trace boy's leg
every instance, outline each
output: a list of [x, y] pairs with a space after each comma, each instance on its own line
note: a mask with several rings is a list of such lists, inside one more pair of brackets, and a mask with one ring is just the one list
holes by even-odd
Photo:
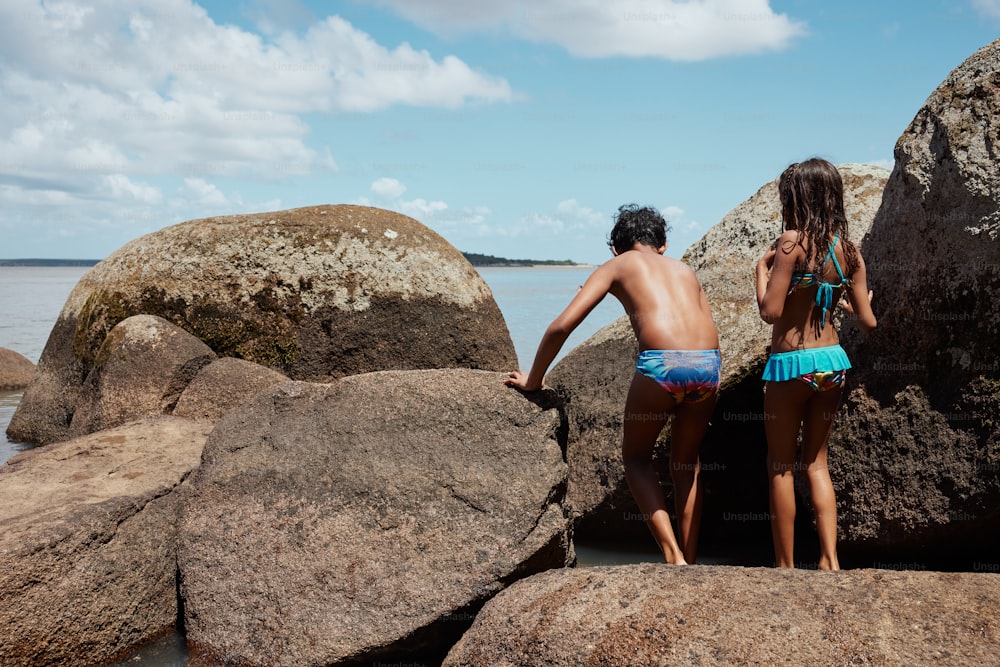
[[780, 382], [767, 382], [764, 399], [765, 429], [768, 451], [767, 458], [772, 537], [774, 544], [776, 563], [778, 567], [794, 567], [794, 526], [796, 510], [794, 483], [797, 441], [806, 403], [812, 397], [813, 389], [799, 379]]
[[675, 409], [671, 429], [671, 466], [679, 542], [687, 562], [692, 564], [696, 559], [702, 508], [702, 482], [700, 472], [699, 450], [717, 401], [718, 394], [698, 403], [678, 405]]
[[676, 540], [665, 504], [665, 497], [657, 474], [652, 463], [653, 450], [658, 436], [674, 407], [674, 400], [654, 381], [636, 372], [633, 378], [626, 402], [623, 423], [622, 459], [627, 482], [634, 498], [667, 562], [675, 564], [685, 564], [684, 555]]
[[803, 448], [802, 461], [809, 484], [811, 500], [813, 506], [820, 545], [819, 569], [840, 570], [836, 551], [837, 529], [837, 512], [835, 494], [827, 464], [828, 441], [835, 415], [839, 405], [843, 389], [839, 388], [816, 393], [811, 399], [807, 408], [803, 432]]

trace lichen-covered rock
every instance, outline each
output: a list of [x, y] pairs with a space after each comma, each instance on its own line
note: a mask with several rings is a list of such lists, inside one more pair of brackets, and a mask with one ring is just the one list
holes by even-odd
[[551, 570], [518, 582], [488, 601], [470, 629], [447, 656], [443, 667], [577, 667], [581, 665], [614, 665], [618, 667], [768, 665], [909, 665], [933, 662], [973, 666], [994, 664], [1000, 649], [1000, 575], [984, 573], [948, 573], [877, 570], [873, 569], [833, 572], [716, 566], [672, 567], [660, 564]]
[[30, 382], [35, 372], [35, 364], [21, 354], [9, 349], [0, 347], [0, 390], [17, 390], [25, 388]]
[[249, 400], [258, 393], [273, 385], [288, 381], [288, 377], [274, 370], [255, 363], [229, 357], [224, 357], [213, 361], [202, 369], [185, 388], [171, 414], [197, 420], [217, 421], [228, 412]]
[[0, 665], [15, 666], [102, 664], [133, 647], [175, 627], [178, 615], [176, 567], [177, 511], [173, 491], [198, 463], [210, 425], [168, 416], [159, 416], [13, 456], [0, 470], [0, 632]]
[[82, 386], [69, 429], [70, 438], [115, 427], [142, 417], [171, 413], [181, 394], [195, 375], [217, 357], [210, 348], [189, 333], [156, 316], [138, 315], [124, 320], [115, 326], [105, 339], [95, 359], [93, 368]]
[[66, 439], [78, 388], [92, 368], [105, 337], [118, 322], [137, 314], [157, 315], [194, 335], [221, 357], [237, 357], [273, 368], [294, 379], [324, 382], [346, 375], [378, 370], [458, 367], [503, 370], [517, 366], [510, 335], [487, 285], [460, 252], [427, 227], [404, 215], [374, 208], [344, 205], [310, 207], [268, 213], [237, 215], [189, 221], [157, 231], [127, 244], [85, 274], [68, 298], [42, 354], [35, 381], [29, 386], [9, 428], [16, 439], [39, 444]]
[[855, 365], [851, 382], [855, 388], [845, 400], [844, 414], [831, 436], [831, 473], [837, 490], [845, 542], [862, 547], [937, 548], [958, 554], [995, 547], [1000, 530], [1000, 302], [1000, 158], [1000, 39], [980, 49], [947, 76], [927, 100], [895, 146], [895, 166], [887, 184], [882, 206], [863, 245], [879, 328], [868, 337], [845, 327], [842, 340]]
[[[733, 210], [684, 253], [683, 260], [694, 269], [708, 297], [719, 332], [723, 362], [722, 389], [715, 417], [706, 435], [701, 458], [706, 497], [703, 523], [709, 534], [727, 535], [728, 540], [747, 532], [769, 531], [757, 522], [729, 521], [725, 516], [767, 513], [761, 374], [770, 343], [770, 327], [759, 318], [753, 283], [754, 267], [768, 245], [781, 234], [780, 204], [775, 179]], [[580, 533], [595, 537], [618, 538], [624, 535], [645, 537], [647, 531], [625, 482], [620, 453], [623, 405], [634, 372], [637, 344], [627, 318], [622, 316], [566, 355], [553, 369], [547, 381], [565, 401], [569, 427], [567, 461], [570, 467], [568, 499], [579, 520]], [[878, 209], [889, 171], [875, 166], [848, 164], [838, 166], [845, 185], [845, 204], [852, 241], [861, 241]], [[669, 429], [665, 429], [653, 461], [669, 494]]]
[[327, 385], [291, 382], [272, 387], [222, 418], [210, 436], [200, 469], [191, 476], [184, 497], [179, 561], [187, 638], [197, 664], [285, 665], [297, 667], [441, 658], [469, 624], [476, 608], [511, 581], [573, 560], [564, 502], [566, 467], [559, 442], [562, 420], [555, 406], [532, 402], [516, 391], [503, 386], [500, 373], [457, 369], [422, 371], [387, 371], [346, 377]]

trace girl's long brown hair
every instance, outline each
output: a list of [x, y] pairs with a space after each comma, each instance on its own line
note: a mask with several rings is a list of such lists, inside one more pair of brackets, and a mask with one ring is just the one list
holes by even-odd
[[846, 263], [844, 274], [849, 277], [858, 266], [858, 248], [848, 239], [848, 221], [845, 214], [842, 176], [833, 164], [820, 158], [812, 158], [803, 162], [791, 164], [780, 176], [778, 186], [782, 210], [783, 230], [799, 230], [799, 243], [806, 252], [806, 266], [797, 268], [812, 273], [822, 279], [829, 244], [835, 235], [839, 235], [843, 246]]

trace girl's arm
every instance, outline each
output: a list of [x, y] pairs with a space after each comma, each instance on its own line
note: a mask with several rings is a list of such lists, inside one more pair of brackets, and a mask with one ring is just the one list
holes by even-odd
[[757, 301], [761, 318], [771, 325], [781, 317], [795, 267], [800, 254], [804, 252], [798, 244], [798, 232], [790, 230], [783, 233], [776, 242], [756, 264], [756, 285]]
[[866, 272], [866, 268], [863, 257], [858, 253], [859, 265], [850, 278], [850, 285], [846, 293], [848, 303], [844, 306], [845, 311], [854, 315], [860, 327], [867, 333], [877, 328], [877, 321], [871, 307], [872, 292], [868, 290]]
[[587, 280], [567, 307], [547, 328], [539, 344], [531, 370], [527, 375], [519, 370], [508, 373], [508, 377], [504, 380], [505, 384], [527, 391], [533, 391], [541, 388], [546, 371], [570, 334], [601, 301], [611, 288], [613, 277], [613, 269], [608, 266], [609, 262], [595, 270]]

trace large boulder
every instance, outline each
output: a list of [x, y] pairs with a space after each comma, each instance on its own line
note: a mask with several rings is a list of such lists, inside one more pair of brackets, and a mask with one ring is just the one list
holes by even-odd
[[878, 570], [824, 572], [719, 566], [671, 567], [657, 563], [626, 566], [551, 570], [516, 583], [486, 603], [472, 627], [446, 657], [444, 667], [617, 665], [641, 667], [679, 665], [905, 665], [935, 663], [975, 666], [995, 663], [1000, 649], [1000, 575], [984, 573], [948, 573]]
[[247, 361], [230, 357], [225, 357], [213, 361], [202, 369], [191, 381], [181, 394], [171, 414], [196, 420], [218, 421], [228, 412], [254, 397], [258, 393], [273, 385], [287, 382], [289, 378], [275, 370]]
[[948, 75], [928, 99], [895, 145], [895, 166], [887, 184], [882, 206], [863, 245], [879, 328], [867, 337], [845, 327], [843, 339], [856, 368], [842, 419], [831, 437], [831, 470], [845, 520], [840, 523], [847, 542], [863, 547], [940, 547], [951, 552], [996, 548], [995, 536], [1000, 532], [1000, 333], [1000, 167], [996, 148], [1000, 143], [1000, 39], [979, 50]]
[[[683, 260], [694, 269], [708, 297], [719, 332], [722, 358], [722, 390], [715, 416], [704, 441], [701, 458], [705, 487], [704, 538], [745, 539], [748, 535], [769, 534], [767, 525], [747, 516], [766, 517], [767, 508], [761, 374], [770, 343], [770, 328], [759, 317], [753, 286], [754, 266], [769, 244], [782, 233], [777, 178], [733, 210], [684, 253]], [[622, 316], [566, 355], [553, 369], [547, 381], [565, 401], [569, 427], [567, 461], [570, 467], [568, 498], [578, 518], [579, 534], [595, 538], [647, 537], [647, 531], [626, 484], [620, 454], [623, 404], [634, 373], [637, 344], [627, 318]], [[869, 228], [879, 206], [889, 171], [875, 166], [846, 164], [837, 166], [845, 185], [845, 203], [851, 239], [858, 243]], [[669, 497], [669, 428], [663, 432], [654, 460]]]
[[19, 353], [9, 349], [0, 347], [0, 391], [23, 389], [29, 384], [35, 372], [35, 364]]
[[427, 227], [404, 215], [373, 208], [339, 205], [194, 220], [171, 226], [130, 242], [87, 272], [67, 299], [40, 358], [37, 373], [8, 429], [19, 440], [42, 444], [66, 438], [78, 389], [93, 367], [104, 338], [118, 322], [137, 314], [157, 315], [198, 337], [220, 357], [236, 357], [271, 367], [294, 379], [324, 382], [351, 374], [378, 370], [458, 367], [503, 370], [517, 366], [515, 352], [506, 325], [487, 285], [460, 252]]
[[187, 639], [198, 662], [224, 661], [246, 665], [332, 665], [415, 659], [440, 660], [484, 601], [515, 579], [574, 561], [564, 501], [566, 469], [560, 444], [562, 418], [545, 391], [532, 400], [502, 385], [500, 373], [456, 370], [388, 371], [345, 377], [331, 384], [291, 382], [273, 387], [222, 418], [208, 440], [201, 467], [192, 475], [185, 493], [179, 560]]
[[150, 315], [138, 315], [126, 319], [116, 325], [106, 337], [95, 358], [93, 367], [82, 387], [72, 414], [69, 435], [75, 437], [115, 427], [146, 416], [171, 413], [184, 390], [201, 369], [215, 359], [216, 355], [209, 347], [187, 332], [161, 318]]
[[174, 490], [199, 462], [209, 425], [173, 417], [160, 416], [43, 448], [31, 449], [10, 459], [0, 470], [0, 610], [0, 665], [103, 664], [128, 649], [175, 627], [178, 616], [176, 567], [177, 513]]

